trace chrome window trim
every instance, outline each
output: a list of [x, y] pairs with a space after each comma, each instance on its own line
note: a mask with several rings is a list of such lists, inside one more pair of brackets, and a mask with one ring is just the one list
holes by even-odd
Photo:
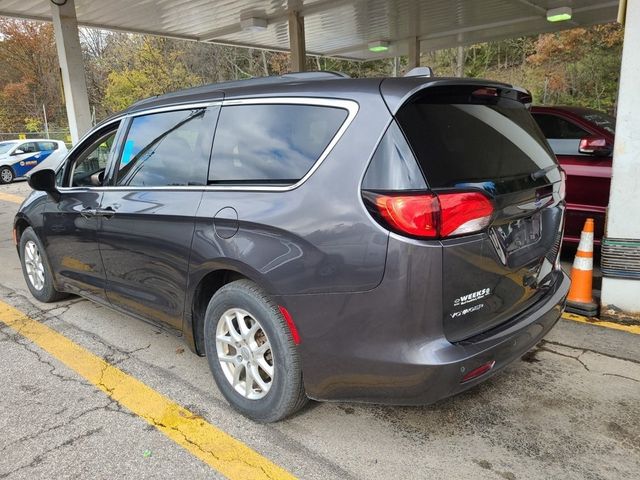
[[[205, 108], [215, 106], [223, 106], [274, 104], [313, 105], [346, 109], [349, 114], [332, 139], [311, 168], [303, 177], [294, 184], [281, 186], [259, 185], [223, 185], [215, 186], [211, 185], [195, 186], [163, 186], [141, 187], [118, 186], [82, 187], [57, 187], [62, 192], [85, 191], [147, 191], [151, 190], [170, 191], [251, 191], [261, 192], [289, 191], [297, 188], [307, 181], [320, 166], [341, 138], [352, 122], [359, 111], [359, 106], [356, 101], [350, 100], [316, 97], [257, 97], [253, 98], [235, 99], [187, 104], [177, 104], [129, 113], [112, 119], [99, 128], [105, 127], [111, 123], [123, 121], [131, 117], [178, 110], [185, 110], [197, 108]], [[80, 145], [94, 130], [90, 130], [76, 145]], [[69, 152], [69, 156], [73, 153], [76, 147]]]

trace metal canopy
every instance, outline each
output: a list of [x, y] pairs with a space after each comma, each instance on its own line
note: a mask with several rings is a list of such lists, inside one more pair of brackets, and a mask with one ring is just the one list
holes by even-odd
[[[289, 8], [296, 8], [305, 18], [306, 46], [308, 53], [362, 59], [373, 59], [407, 54], [407, 38], [418, 37], [423, 51], [589, 25], [615, 20], [619, 1], [585, 0], [374, 0], [307, 0], [295, 3], [285, 0], [258, 1], [253, 0], [75, 0], [79, 25], [121, 31], [145, 33], [192, 40], [287, 51], [289, 47], [287, 18]], [[0, 15], [39, 20], [51, 21], [50, 0], [0, 0]], [[573, 19], [552, 24], [546, 20], [546, 10], [569, 5], [573, 10]], [[266, 20], [266, 29], [259, 31], [242, 30], [241, 19], [252, 17]], [[389, 42], [389, 50], [379, 53], [369, 52], [368, 43], [377, 41]]]

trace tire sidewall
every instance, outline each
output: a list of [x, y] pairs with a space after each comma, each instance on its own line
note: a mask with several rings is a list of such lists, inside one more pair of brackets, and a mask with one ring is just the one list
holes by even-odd
[[[298, 391], [301, 376], [298, 362], [294, 362], [293, 355], [297, 354], [292, 338], [276, 306], [265, 302], [253, 295], [250, 289], [240, 288], [232, 283], [225, 286], [213, 296], [206, 311], [204, 330], [206, 355], [215, 381], [224, 397], [244, 415], [254, 420], [264, 422], [272, 421], [288, 408], [289, 404], [288, 400], [293, 393]], [[274, 361], [274, 374], [269, 392], [261, 399], [254, 400], [245, 398], [236, 391], [227, 379], [219, 363], [215, 338], [218, 321], [224, 312], [232, 308], [240, 308], [247, 311], [260, 323], [270, 342]]]
[[[19, 245], [20, 259], [23, 275], [28, 288], [33, 296], [39, 301], [47, 303], [55, 300], [58, 294], [54, 287], [53, 278], [44, 247], [32, 227], [28, 227], [21, 235]], [[36, 290], [29, 279], [27, 274], [25, 262], [25, 245], [29, 240], [33, 241], [38, 248], [42, 261], [44, 269], [44, 287], [40, 290]]]

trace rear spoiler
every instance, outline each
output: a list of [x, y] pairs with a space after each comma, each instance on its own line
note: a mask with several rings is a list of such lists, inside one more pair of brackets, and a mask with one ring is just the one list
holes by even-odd
[[416, 94], [424, 90], [436, 87], [476, 87], [477, 95], [483, 95], [483, 89], [486, 95], [511, 98], [524, 104], [526, 108], [530, 109], [532, 101], [532, 94], [524, 88], [499, 82], [478, 79], [435, 77], [421, 76], [383, 78], [380, 86], [380, 92], [392, 115], [395, 115], [403, 104]]

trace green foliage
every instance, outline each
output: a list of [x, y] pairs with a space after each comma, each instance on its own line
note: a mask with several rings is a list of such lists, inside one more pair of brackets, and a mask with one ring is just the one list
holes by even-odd
[[[535, 103], [581, 105], [608, 111], [615, 111], [623, 36], [623, 29], [616, 23], [519, 38], [423, 53], [421, 63], [433, 67], [437, 76], [456, 76], [481, 77], [520, 85], [532, 91]], [[289, 69], [289, 57], [287, 53], [175, 40], [135, 34], [116, 33], [84, 28], [80, 30], [90, 102], [96, 121], [141, 99], [201, 84], [287, 73]], [[44, 23], [0, 18], [0, 131], [42, 130], [44, 104], [50, 125], [66, 126], [66, 118], [52, 26]], [[406, 57], [359, 62], [323, 57], [308, 56], [307, 70], [331, 70], [344, 72], [353, 77], [379, 77], [405, 73], [407, 62]]]
[[172, 48], [169, 40], [150, 37], [144, 39], [138, 50], [135, 51], [132, 60], [132, 66], [119, 71], [109, 73], [104, 98], [104, 104], [108, 109], [116, 111], [124, 109], [136, 101], [144, 98], [177, 90], [202, 83], [201, 78], [189, 72], [183, 63], [179, 60], [183, 53], [180, 49]]
[[27, 131], [30, 132], [37, 132], [42, 130], [43, 124], [41, 119], [36, 117], [28, 117], [24, 119], [24, 125]]

